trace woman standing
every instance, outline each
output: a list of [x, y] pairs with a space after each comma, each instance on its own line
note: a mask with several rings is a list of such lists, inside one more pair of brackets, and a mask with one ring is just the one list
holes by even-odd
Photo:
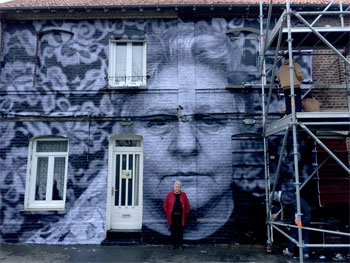
[[172, 245], [171, 249], [179, 248], [180, 250], [184, 249], [182, 248], [183, 234], [183, 230], [185, 223], [186, 214], [190, 213], [189, 212], [189, 202], [187, 197], [185, 193], [181, 191], [181, 182], [177, 180], [174, 184], [174, 190], [168, 193], [164, 202], [163, 207], [165, 213], [167, 217], [167, 222], [171, 229]]

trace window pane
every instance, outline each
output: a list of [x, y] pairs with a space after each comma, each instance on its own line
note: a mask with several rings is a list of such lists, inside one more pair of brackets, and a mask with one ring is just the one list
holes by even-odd
[[115, 186], [115, 206], [118, 206], [119, 204], [119, 188], [120, 172], [120, 156], [121, 155], [117, 154], [116, 159], [116, 169]]
[[64, 181], [65, 171], [65, 157], [55, 157], [54, 160], [54, 166], [53, 185], [52, 200], [63, 200]]
[[128, 155], [124, 154], [122, 156], [122, 170], [126, 170], [127, 168], [126, 162], [127, 160], [127, 156]]
[[143, 43], [133, 43], [132, 48], [132, 82], [141, 82], [143, 77], [143, 71], [142, 73], [143, 65]]
[[37, 141], [37, 152], [67, 152], [68, 147], [68, 143], [69, 142], [60, 140], [58, 141]]
[[[122, 179], [121, 192], [121, 206], [125, 206], [126, 198], [126, 180], [128, 179]], [[122, 170], [126, 170], [127, 168], [127, 156], [128, 155], [124, 154], [122, 156]]]
[[115, 76], [111, 76], [116, 78], [115, 80], [117, 83], [126, 81], [125, 76], [126, 78], [126, 71], [127, 51], [127, 43], [116, 43], [116, 59], [115, 72]]
[[139, 140], [116, 140], [116, 147], [140, 147], [141, 145], [141, 141]]
[[[132, 204], [132, 198], [133, 194], [132, 196], [133, 182], [133, 178], [129, 179], [127, 180], [129, 180], [128, 183], [128, 206], [131, 206]], [[132, 171], [133, 169], [133, 154], [130, 154], [129, 157], [129, 165], [128, 169]]]
[[134, 189], [134, 206], [138, 206], [139, 204], [139, 168], [140, 156], [141, 155], [137, 154], [135, 156], [135, 170], [133, 176], [135, 184]]
[[125, 206], [126, 196], [126, 180], [128, 179], [122, 179], [122, 184], [121, 188], [122, 186], [121, 193], [121, 206]]
[[48, 162], [48, 157], [39, 157], [37, 160], [37, 166], [36, 181], [35, 200], [46, 200], [46, 190], [47, 182]]
[[244, 50], [242, 60], [242, 64], [248, 66], [256, 66], [257, 52], [258, 43], [257, 40], [253, 39], [246, 39], [245, 42], [244, 46]]

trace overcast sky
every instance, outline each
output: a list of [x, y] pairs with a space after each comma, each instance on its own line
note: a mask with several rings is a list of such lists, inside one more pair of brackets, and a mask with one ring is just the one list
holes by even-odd
[[0, 4], [1, 3], [12, 1], [13, 0], [0, 0]]

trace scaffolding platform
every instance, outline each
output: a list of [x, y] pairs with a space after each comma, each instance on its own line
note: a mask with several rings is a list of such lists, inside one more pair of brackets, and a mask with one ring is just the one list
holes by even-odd
[[[315, 131], [322, 132], [327, 132], [331, 135], [332, 133], [341, 132], [345, 132], [350, 133], [350, 112], [297, 112], [296, 115], [297, 124], [301, 124], [308, 126], [310, 130]], [[269, 136], [275, 134], [279, 132], [284, 131], [290, 127], [292, 123], [292, 114], [290, 114], [278, 120], [267, 125], [266, 129], [265, 136]]]
[[[314, 33], [310, 28], [306, 27], [291, 27], [291, 32], [293, 36], [293, 47], [296, 49], [322, 49], [327, 48], [327, 45], [322, 41]], [[342, 49], [349, 45], [350, 33], [350, 27], [331, 26], [327, 26], [323, 27], [314, 27], [313, 29], [330, 42], [335, 48]], [[274, 28], [267, 42], [267, 49], [275, 49], [278, 42], [277, 37], [279, 33], [278, 28]], [[288, 28], [284, 27], [282, 30], [281, 41], [280, 48], [284, 49], [288, 49]]]

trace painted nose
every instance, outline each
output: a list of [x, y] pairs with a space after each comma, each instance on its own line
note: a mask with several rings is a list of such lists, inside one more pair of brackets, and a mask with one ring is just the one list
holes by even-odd
[[188, 121], [183, 121], [179, 120], [178, 124], [178, 128], [177, 135], [171, 143], [170, 148], [170, 150], [172, 155], [184, 158], [188, 158], [197, 156], [200, 150], [200, 145], [196, 136], [195, 130], [192, 124]]

